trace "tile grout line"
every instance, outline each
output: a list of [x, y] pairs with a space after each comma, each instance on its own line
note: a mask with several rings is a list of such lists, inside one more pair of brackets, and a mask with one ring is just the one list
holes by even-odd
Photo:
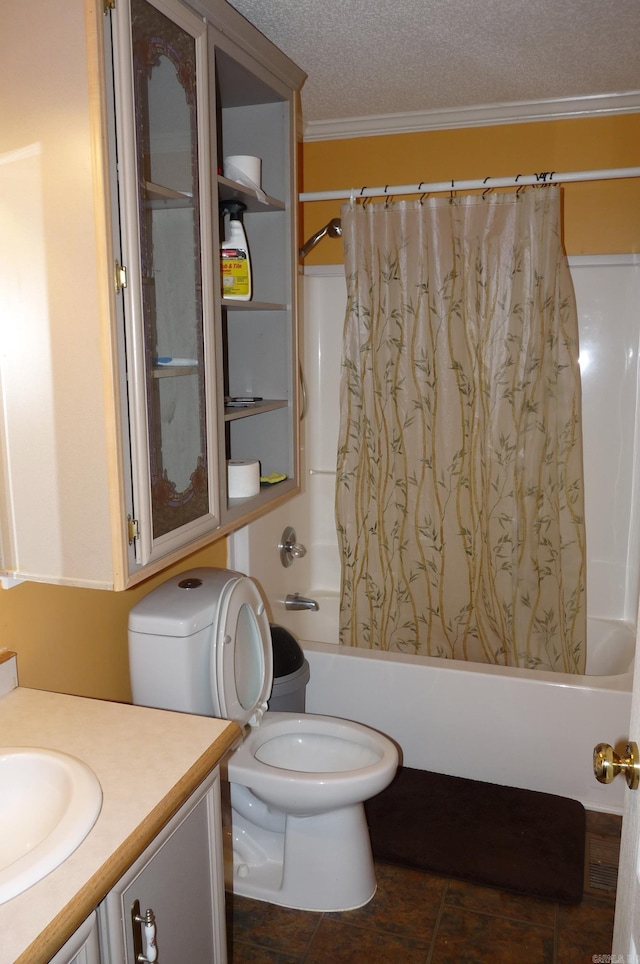
[[325, 912], [323, 912], [318, 915], [318, 919], [308, 940], [307, 945], [300, 959], [300, 964], [304, 964], [305, 961], [312, 947], [313, 942], [316, 937], [321, 924], [325, 917]]
[[555, 928], [555, 917], [559, 906], [557, 902], [551, 902], [554, 906], [554, 922], [553, 924], [531, 919], [525, 916], [521, 917], [508, 914], [494, 912], [490, 910], [474, 907], [471, 912], [479, 917], [488, 917], [497, 921], [510, 922], [552, 930]]
[[433, 957], [437, 937], [446, 902], [446, 896], [448, 892], [450, 883], [447, 878], [441, 896], [440, 903], [434, 924], [430, 945], [425, 964], [431, 964]]

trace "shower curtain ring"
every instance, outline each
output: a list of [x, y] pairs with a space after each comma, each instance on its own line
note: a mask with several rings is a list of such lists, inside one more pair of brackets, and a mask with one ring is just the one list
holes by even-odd
[[363, 209], [365, 208], [368, 200], [369, 199], [365, 197], [363, 198], [363, 194], [366, 189], [366, 186], [362, 186], [360, 193], [360, 197], [364, 199], [363, 200], [362, 205]]
[[550, 184], [552, 179], [555, 172], [543, 172], [535, 175], [541, 186], [547, 186]]
[[451, 184], [451, 188], [449, 202], [451, 204], [453, 204], [454, 200], [454, 181], [452, 178]]
[[[490, 186], [483, 191], [482, 195], [482, 199], [484, 200], [486, 196], [492, 189]], [[487, 177], [483, 180], [483, 184], [486, 184], [490, 179], [490, 177]]]

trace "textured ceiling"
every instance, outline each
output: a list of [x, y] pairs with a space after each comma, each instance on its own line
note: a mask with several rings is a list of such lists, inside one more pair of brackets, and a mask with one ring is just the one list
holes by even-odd
[[489, 105], [640, 91], [640, 0], [230, 0], [231, 4], [268, 37], [308, 74], [302, 96], [304, 122], [443, 109], [470, 108]]

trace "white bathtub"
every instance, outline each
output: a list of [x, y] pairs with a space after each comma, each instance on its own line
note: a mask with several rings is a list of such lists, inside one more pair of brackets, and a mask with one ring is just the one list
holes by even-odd
[[312, 672], [307, 689], [307, 711], [353, 719], [383, 731], [398, 743], [407, 766], [561, 795], [581, 801], [588, 809], [622, 813], [626, 784], [620, 777], [609, 786], [599, 785], [592, 773], [592, 751], [596, 743], [624, 744], [628, 738], [635, 635], [632, 625], [611, 620], [588, 619], [588, 656], [586, 677], [531, 671], [442, 659], [383, 653], [335, 645], [338, 595], [306, 592], [320, 603], [319, 612], [286, 612], [280, 602], [272, 602], [273, 620], [287, 626], [301, 641]]

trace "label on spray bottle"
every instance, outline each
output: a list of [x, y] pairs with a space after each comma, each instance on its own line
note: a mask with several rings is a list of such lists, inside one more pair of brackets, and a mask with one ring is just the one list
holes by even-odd
[[246, 296], [250, 290], [249, 263], [246, 251], [239, 248], [223, 247], [221, 253], [222, 293], [223, 297]]

